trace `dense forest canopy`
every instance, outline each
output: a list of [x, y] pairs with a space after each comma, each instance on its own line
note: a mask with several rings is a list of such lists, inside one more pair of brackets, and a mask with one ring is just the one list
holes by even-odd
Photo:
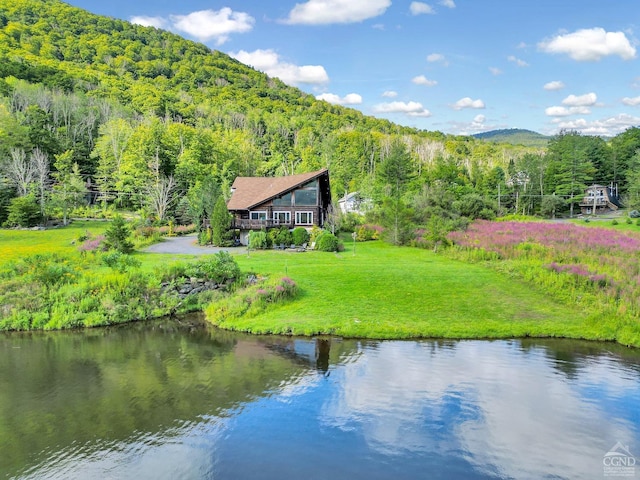
[[0, 223], [6, 219], [13, 199], [32, 196], [43, 216], [51, 205], [58, 211], [74, 207], [83, 194], [82, 182], [94, 185], [100, 202], [128, 208], [146, 207], [149, 198], [171, 191], [188, 200], [212, 184], [224, 195], [237, 175], [282, 175], [329, 168], [334, 199], [356, 189], [383, 205], [389, 175], [377, 172], [391, 154], [407, 160], [410, 171], [400, 199], [412, 209], [414, 222], [427, 222], [431, 213], [457, 201], [465, 205], [471, 194], [498, 204], [494, 210], [541, 213], [548, 196], [571, 199], [589, 182], [616, 183], [630, 201], [640, 203], [640, 179], [637, 173], [640, 129], [632, 128], [609, 141], [562, 131], [545, 148], [519, 146], [414, 129], [362, 114], [357, 110], [329, 104], [247, 66], [222, 53], [163, 30], [96, 15], [55, 0], [4, 0], [0, 6]]

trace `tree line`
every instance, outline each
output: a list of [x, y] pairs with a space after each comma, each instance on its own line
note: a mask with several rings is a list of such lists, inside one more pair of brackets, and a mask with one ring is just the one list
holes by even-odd
[[227, 198], [234, 177], [284, 175], [329, 168], [334, 200], [353, 190], [374, 201], [374, 220], [397, 225], [393, 242], [406, 243], [400, 225], [423, 225], [430, 232], [458, 219], [513, 213], [550, 215], [572, 210], [588, 183], [616, 184], [630, 208], [640, 206], [639, 129], [632, 128], [610, 140], [567, 131], [554, 136], [545, 149], [492, 143], [473, 138], [407, 128], [321, 101], [258, 72], [217, 51], [167, 32], [94, 15], [58, 1], [8, 0], [0, 6], [0, 222], [16, 223], [16, 217], [44, 218], [55, 215], [65, 221], [73, 209], [90, 202], [102, 208], [136, 209], [158, 223], [171, 218], [198, 221], [210, 217], [219, 198]]

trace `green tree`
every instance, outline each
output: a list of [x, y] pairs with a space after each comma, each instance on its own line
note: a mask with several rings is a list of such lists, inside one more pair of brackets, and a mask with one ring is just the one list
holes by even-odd
[[402, 245], [409, 239], [407, 232], [411, 229], [410, 222], [412, 211], [403, 200], [403, 196], [407, 192], [409, 184], [414, 175], [411, 158], [405, 146], [400, 140], [396, 139], [390, 145], [388, 154], [378, 167], [377, 174], [383, 198], [380, 212], [382, 224], [385, 228], [385, 239], [395, 245]]
[[79, 171], [78, 163], [72, 163], [73, 151], [69, 151], [56, 155], [54, 165], [56, 172], [52, 174], [55, 181], [51, 198], [52, 204], [62, 210], [63, 216], [63, 224], [67, 226], [68, 220], [68, 214], [70, 210], [82, 204], [84, 201], [86, 190], [85, 184]]
[[212, 242], [214, 246], [223, 246], [227, 233], [231, 226], [232, 215], [228, 211], [224, 197], [220, 194], [215, 204], [211, 218]]
[[193, 220], [197, 227], [198, 232], [201, 232], [206, 220], [211, 219], [216, 201], [221, 194], [220, 187], [211, 176], [207, 176], [203, 181], [197, 180], [187, 193], [189, 215]]
[[626, 172], [627, 191], [626, 200], [626, 206], [634, 210], [640, 210], [640, 148], [628, 161], [628, 169]]
[[27, 195], [13, 198], [10, 202], [8, 209], [8, 217], [3, 226], [12, 227], [16, 226], [23, 227], [29, 227], [37, 225], [37, 224], [41, 218], [39, 206], [34, 194], [32, 193]]
[[570, 209], [570, 216], [573, 216], [576, 199], [581, 199], [588, 183], [592, 181], [595, 169], [591, 160], [587, 158], [585, 149], [586, 143], [578, 132], [562, 132], [549, 141], [548, 154], [551, 163], [550, 168], [555, 188], [554, 192], [565, 197]]
[[116, 215], [110, 225], [105, 232], [105, 242], [109, 249], [112, 249], [124, 254], [132, 253], [133, 249], [133, 244], [130, 239], [131, 232], [126, 220], [120, 215]]
[[562, 197], [554, 195], [545, 195], [542, 200], [540, 213], [545, 216], [551, 218], [555, 218], [556, 212], [562, 209], [566, 204]]

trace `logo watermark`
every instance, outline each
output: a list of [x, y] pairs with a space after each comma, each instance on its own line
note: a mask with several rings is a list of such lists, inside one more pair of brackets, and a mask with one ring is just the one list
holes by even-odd
[[618, 442], [603, 456], [603, 468], [605, 477], [634, 477], [636, 469], [636, 458], [629, 452], [629, 447]]

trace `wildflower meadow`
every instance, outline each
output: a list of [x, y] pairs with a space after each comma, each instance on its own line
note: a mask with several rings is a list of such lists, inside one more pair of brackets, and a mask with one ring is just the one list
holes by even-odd
[[640, 345], [640, 235], [633, 232], [624, 232], [602, 227], [586, 227], [570, 223], [532, 222], [504, 222], [476, 221], [465, 231], [452, 232], [448, 238], [455, 246], [448, 254], [467, 261], [485, 261], [506, 272], [531, 282], [555, 298], [578, 306], [588, 312], [592, 321], [601, 324], [604, 339], [615, 340], [628, 345]]

